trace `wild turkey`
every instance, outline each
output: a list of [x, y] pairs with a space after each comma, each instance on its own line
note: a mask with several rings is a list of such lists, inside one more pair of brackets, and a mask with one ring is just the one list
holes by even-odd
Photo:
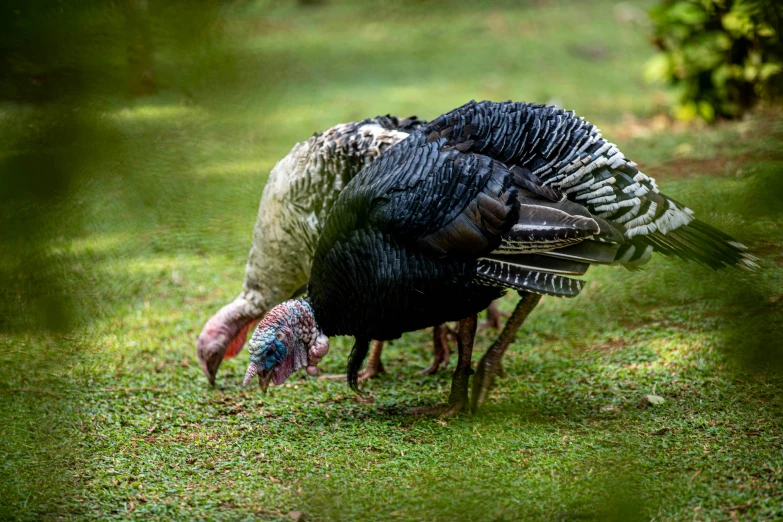
[[212, 385], [224, 357], [232, 357], [241, 351], [250, 328], [272, 307], [300, 292], [306, 284], [318, 235], [329, 210], [346, 183], [387, 149], [408, 136], [409, 132], [424, 123], [414, 117], [401, 120], [392, 116], [384, 116], [335, 126], [295, 146], [273, 169], [264, 189], [254, 230], [242, 293], [208, 320], [197, 340], [197, 352], [204, 372]]
[[[468, 406], [467, 388], [477, 313], [510, 287], [523, 296], [511, 319], [520, 323], [542, 295], [573, 297], [581, 291], [584, 282], [568, 277], [583, 274], [591, 264], [621, 263], [635, 265], [648, 261], [653, 251], [699, 262], [716, 269], [732, 265], [748, 268], [757, 267], [745, 247], [724, 233], [694, 218], [689, 208], [659, 192], [654, 180], [644, 174], [592, 125], [570, 112], [537, 104], [471, 102], [422, 127], [378, 158], [346, 186], [329, 214], [316, 249], [306, 298], [288, 301], [273, 309], [259, 324], [250, 341], [251, 361], [244, 380], [245, 385], [257, 374], [263, 388], [272, 379], [278, 385], [302, 365], [312, 372], [328, 348], [328, 335], [353, 335], [356, 340], [348, 362], [349, 384], [356, 390], [356, 375], [372, 339], [394, 339], [404, 332], [459, 319], [459, 355], [446, 414], [453, 414]], [[480, 362], [474, 385], [473, 406], [479, 405], [491, 382], [504, 347], [493, 346]]]

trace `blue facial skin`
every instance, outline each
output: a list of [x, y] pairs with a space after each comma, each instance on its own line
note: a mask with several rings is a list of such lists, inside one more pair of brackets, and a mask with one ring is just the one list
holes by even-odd
[[281, 341], [275, 339], [265, 347], [266, 358], [263, 363], [264, 370], [270, 370], [280, 364], [285, 358], [287, 354], [287, 350], [285, 346]]
[[271, 370], [283, 362], [287, 354], [287, 349], [284, 343], [277, 339], [272, 330], [265, 330], [255, 334], [251, 340], [251, 348], [255, 346], [262, 348], [251, 350], [256, 353], [251, 353], [251, 359], [259, 368], [267, 371]]

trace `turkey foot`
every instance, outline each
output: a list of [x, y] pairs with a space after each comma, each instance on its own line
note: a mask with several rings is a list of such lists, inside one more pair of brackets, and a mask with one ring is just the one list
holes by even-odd
[[526, 318], [541, 299], [540, 295], [524, 293], [497, 340], [493, 344], [479, 361], [474, 379], [471, 400], [471, 409], [474, 413], [485, 402], [492, 385], [495, 376], [499, 376], [502, 371], [501, 360], [508, 347], [514, 339], [518, 330]]
[[450, 351], [448, 342], [449, 338], [449, 334], [454, 332], [448, 326], [441, 324], [433, 328], [433, 350], [434, 354], [432, 364], [428, 367], [416, 373], [423, 375], [431, 375], [436, 373], [441, 369], [445, 369], [448, 364], [450, 356]]
[[502, 318], [507, 318], [511, 315], [509, 313], [500, 311], [495, 300], [486, 308], [486, 318], [480, 325], [481, 330], [491, 328], [496, 330], [502, 328]]
[[[362, 382], [380, 375], [387, 373], [382, 363], [381, 356], [383, 349], [383, 341], [379, 341], [375, 340], [372, 345], [369, 357], [364, 369], [359, 372], [357, 382]], [[332, 375], [326, 375], [319, 377], [319, 380], [343, 380], [347, 378], [346, 374], [334, 374]]]
[[468, 384], [471, 371], [471, 362], [473, 346], [477, 324], [477, 318], [475, 314], [460, 321], [458, 325], [457, 335], [458, 349], [458, 359], [457, 366], [454, 372], [448, 404], [432, 407], [424, 407], [407, 410], [412, 414], [439, 414], [443, 417], [451, 417], [461, 412], [470, 413], [468, 397]]
[[[496, 300], [495, 302], [494, 300], [486, 310], [486, 319], [479, 324], [479, 329], [492, 329], [499, 330], [502, 326], [502, 318], [508, 318], [511, 314], [499, 310]], [[505, 377], [505, 371], [502, 365], [502, 360], [499, 360], [495, 371], [497, 376], [501, 377]]]

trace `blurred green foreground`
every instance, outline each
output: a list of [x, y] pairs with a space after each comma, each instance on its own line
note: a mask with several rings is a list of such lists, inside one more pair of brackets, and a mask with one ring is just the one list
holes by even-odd
[[[783, 111], [767, 105], [743, 121], [706, 128], [676, 126], [664, 117], [670, 94], [643, 83], [644, 62], [652, 55], [645, 12], [651, 3], [556, 1], [502, 2], [182, 1], [127, 0], [115, 2], [17, 2], [0, 15], [0, 519], [290, 519], [289, 512], [304, 512], [308, 520], [769, 520], [783, 517], [783, 204]], [[388, 113], [430, 119], [471, 99], [546, 101], [574, 110], [596, 124], [672, 196], [687, 203], [704, 220], [736, 236], [762, 259], [763, 270], [718, 272], [659, 257], [640, 272], [594, 267], [587, 289], [575, 300], [543, 299], [512, 347], [490, 402], [477, 416], [445, 420], [405, 416], [404, 408], [443, 401], [450, 384], [450, 372], [427, 378], [415, 374], [429, 359], [429, 332], [408, 333], [386, 352], [388, 375], [364, 385], [370, 399], [361, 402], [340, 382], [295, 379], [266, 395], [239, 386], [247, 355], [223, 364], [217, 389], [209, 389], [195, 357], [194, 340], [207, 318], [239, 291], [257, 205], [269, 170], [296, 142], [340, 122]], [[336, 339], [325, 370], [343, 372], [349, 340]], [[660, 406], [637, 406], [646, 393], [664, 397]], [[479, 334], [476, 350], [490, 345], [494, 331]], [[511, 294], [501, 304], [508, 311], [516, 302]]]

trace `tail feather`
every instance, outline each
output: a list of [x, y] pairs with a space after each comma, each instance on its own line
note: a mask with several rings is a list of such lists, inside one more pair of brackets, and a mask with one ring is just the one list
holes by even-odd
[[[632, 243], [640, 243], [637, 248], [649, 245], [656, 251], [664, 255], [679, 257], [686, 260], [692, 260], [717, 270], [733, 266], [745, 269], [754, 269], [759, 267], [756, 263], [758, 259], [747, 253], [747, 248], [727, 234], [695, 218], [686, 225], [669, 231], [665, 234], [657, 231], [649, 235], [633, 237]], [[622, 262], [619, 258], [615, 261]]]

